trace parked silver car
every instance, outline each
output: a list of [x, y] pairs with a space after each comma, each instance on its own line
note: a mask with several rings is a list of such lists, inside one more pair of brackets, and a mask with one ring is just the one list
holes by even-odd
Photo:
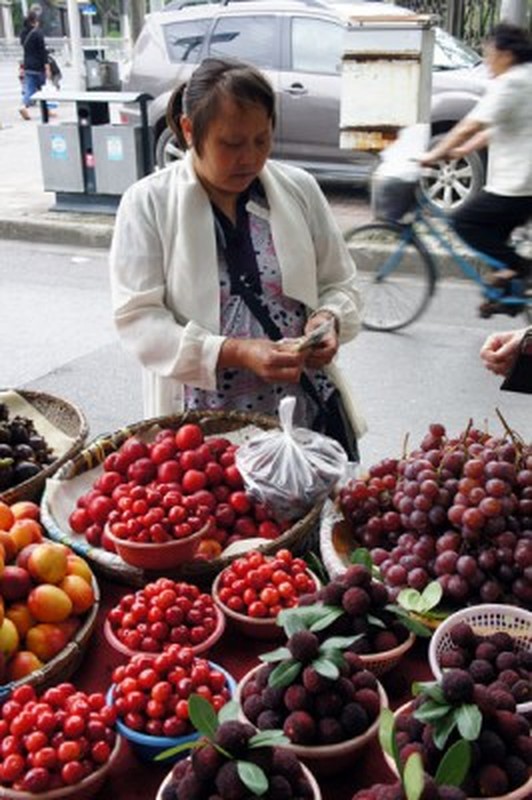
[[[133, 51], [130, 68], [123, 85], [125, 91], [145, 91], [155, 98], [149, 105], [149, 121], [154, 133], [156, 163], [161, 166], [183, 155], [165, 121], [166, 106], [171, 91], [188, 77], [202, 59], [207, 56], [232, 57], [254, 63], [267, 75], [276, 91], [278, 116], [273, 156], [306, 168], [320, 180], [367, 182], [379, 158], [373, 153], [339, 149], [341, 58], [347, 16], [355, 15], [411, 14], [407, 9], [381, 2], [331, 3], [314, 0], [256, 0], [223, 4], [205, 2], [180, 8], [170, 8], [147, 16]], [[484, 90], [486, 77], [478, 54], [441, 29], [437, 27], [432, 84], [432, 134], [437, 137], [454, 125], [475, 103]], [[481, 187], [484, 181], [484, 160], [480, 154], [472, 155], [434, 172], [425, 182], [424, 189], [436, 204], [449, 208], [456, 207]], [[125, 108], [122, 117], [132, 121], [136, 112]]]

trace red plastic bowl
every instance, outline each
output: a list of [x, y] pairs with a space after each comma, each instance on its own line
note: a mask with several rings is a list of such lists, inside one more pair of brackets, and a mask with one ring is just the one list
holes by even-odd
[[[217, 619], [215, 628], [211, 634], [202, 642], [196, 645], [191, 648], [195, 656], [203, 653], [213, 646], [221, 637], [225, 629], [226, 621], [223, 613], [217, 605], [215, 609]], [[159, 652], [149, 652], [130, 649], [117, 637], [108, 619], [104, 622], [103, 632], [108, 643], [118, 652], [129, 657], [136, 655], [152, 656], [157, 656]]]
[[[219, 597], [219, 588], [222, 572], [215, 579], [212, 586], [212, 594], [214, 601], [233, 626], [234, 629], [252, 638], [268, 640], [274, 640], [284, 638], [284, 633], [283, 628], [276, 623], [276, 618], [255, 618], [239, 612], [234, 611], [222, 602]], [[315, 583], [316, 589], [320, 589], [320, 582], [316, 575], [310, 570], [307, 570]]]
[[148, 570], [166, 570], [174, 568], [184, 563], [192, 560], [198, 548], [204, 533], [205, 527], [185, 538], [162, 543], [142, 543], [118, 538], [112, 534], [108, 526], [106, 526], [106, 535], [114, 545], [117, 554], [121, 557], [123, 561], [132, 566]]

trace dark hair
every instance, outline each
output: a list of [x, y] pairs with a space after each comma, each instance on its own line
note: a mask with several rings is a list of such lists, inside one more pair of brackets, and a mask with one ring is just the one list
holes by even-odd
[[274, 127], [275, 123], [275, 96], [271, 84], [257, 68], [247, 63], [229, 59], [208, 58], [203, 60], [192, 74], [188, 82], [175, 90], [170, 97], [167, 108], [166, 119], [168, 125], [174, 133], [181, 148], [185, 150], [187, 146], [181, 129], [180, 118], [183, 113], [191, 119], [193, 140], [196, 152], [201, 155], [202, 148], [209, 126], [219, 112], [222, 99], [229, 97], [242, 107], [257, 104], [264, 108]]
[[494, 27], [486, 39], [493, 44], [497, 50], [511, 53], [515, 63], [524, 63], [532, 61], [532, 43], [529, 35], [527, 31], [517, 26], [507, 23], [500, 23]]
[[29, 11], [29, 13], [28, 13], [25, 21], [27, 25], [33, 25], [39, 22], [40, 20], [40, 15], [38, 14], [34, 11]]

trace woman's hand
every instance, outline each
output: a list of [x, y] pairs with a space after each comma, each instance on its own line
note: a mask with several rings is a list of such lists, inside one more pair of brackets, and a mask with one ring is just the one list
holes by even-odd
[[520, 344], [526, 329], [522, 329], [514, 331], [506, 331], [494, 333], [487, 337], [481, 349], [480, 354], [481, 358], [487, 369], [499, 375], [506, 376], [512, 367], [518, 352]]
[[[330, 363], [338, 351], [339, 344], [337, 332], [334, 323], [329, 333], [326, 334], [320, 343], [304, 351], [305, 357], [305, 366], [314, 369], [318, 369]], [[323, 313], [316, 313], [308, 320], [305, 326], [304, 333], [307, 334], [327, 321], [331, 319], [332, 315], [328, 312], [324, 311]]]
[[222, 345], [218, 360], [218, 368], [237, 368], [249, 370], [268, 383], [299, 383], [305, 361], [306, 353], [298, 351], [294, 346], [289, 343], [274, 342], [268, 339], [233, 339], [229, 338]]

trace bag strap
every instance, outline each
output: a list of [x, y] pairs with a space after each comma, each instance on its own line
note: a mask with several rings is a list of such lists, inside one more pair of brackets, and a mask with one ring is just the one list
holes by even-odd
[[28, 33], [23, 42], [22, 47], [25, 48], [27, 43], [31, 36], [36, 30], [36, 28], [32, 28]]

